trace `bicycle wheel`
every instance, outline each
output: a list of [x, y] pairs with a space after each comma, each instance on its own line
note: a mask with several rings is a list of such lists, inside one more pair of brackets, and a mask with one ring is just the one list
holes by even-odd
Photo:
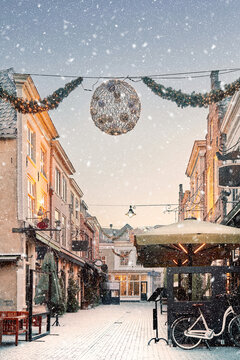
[[240, 315], [238, 315], [234, 317], [229, 324], [228, 330], [230, 335], [231, 339], [236, 346], [240, 347]]
[[[197, 338], [189, 337], [184, 334], [184, 331], [188, 329], [194, 322], [197, 319], [193, 317], [190, 317], [186, 318], [181, 318], [175, 322], [175, 323], [172, 330], [172, 336], [173, 340], [176, 344], [178, 346], [183, 349], [188, 350], [190, 350], [196, 347], [200, 344], [201, 340], [202, 339]], [[196, 329], [196, 327], [193, 328]]]

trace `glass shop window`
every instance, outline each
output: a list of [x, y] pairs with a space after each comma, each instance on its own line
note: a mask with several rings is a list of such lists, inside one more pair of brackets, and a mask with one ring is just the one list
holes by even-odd
[[189, 273], [187, 274], [180, 274], [180, 276], [176, 282], [176, 277], [174, 277], [174, 297], [175, 301], [205, 301], [209, 300], [212, 296], [212, 284], [214, 280], [212, 274], [208, 273]]

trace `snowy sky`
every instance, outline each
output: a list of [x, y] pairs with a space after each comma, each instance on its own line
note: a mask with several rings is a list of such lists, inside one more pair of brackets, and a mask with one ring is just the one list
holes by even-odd
[[[110, 0], [46, 0], [42, 1], [26, 0], [21, 1], [9, 0], [1, 0], [0, 23], [0, 36], [1, 46], [0, 69], [13, 67], [16, 72], [50, 74], [93, 76], [128, 76], [193, 71], [240, 67], [239, 24], [240, 4], [239, 0]], [[60, 140], [76, 169], [76, 179], [84, 193], [84, 199], [89, 206], [89, 211], [98, 218], [102, 226], [107, 226], [111, 223], [115, 227], [121, 227], [127, 222], [134, 227], [138, 226], [170, 223], [175, 221], [174, 213], [164, 213], [164, 207], [136, 207], [137, 216], [129, 219], [124, 215], [129, 207], [90, 206], [90, 204], [114, 205], [178, 203], [178, 184], [183, 183], [186, 189], [188, 181], [185, 175], [186, 168], [194, 140], [205, 138], [207, 109], [180, 109], [174, 104], [161, 99], [153, 94], [143, 83], [131, 83], [141, 97], [142, 109], [140, 119], [134, 130], [125, 135], [113, 137], [103, 133], [93, 124], [89, 111], [92, 92], [84, 91], [81, 87], [76, 90], [54, 111], [50, 115], [61, 136]], [[187, 91], [209, 91], [210, 83], [209, 77], [189, 80], [160, 80], [164, 85]], [[32, 77], [42, 97], [47, 96], [59, 87], [65, 84], [69, 79], [37, 77]], [[239, 72], [232, 74], [222, 75], [221, 80], [227, 83], [239, 77]], [[83, 86], [90, 89], [95, 81], [85, 81]], [[101, 79], [95, 87], [101, 84]]]

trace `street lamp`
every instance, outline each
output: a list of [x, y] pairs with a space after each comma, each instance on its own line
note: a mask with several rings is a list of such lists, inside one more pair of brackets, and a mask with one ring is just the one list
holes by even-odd
[[133, 209], [133, 208], [131, 204], [128, 211], [125, 215], [126, 215], [131, 218], [136, 215], [136, 214]]

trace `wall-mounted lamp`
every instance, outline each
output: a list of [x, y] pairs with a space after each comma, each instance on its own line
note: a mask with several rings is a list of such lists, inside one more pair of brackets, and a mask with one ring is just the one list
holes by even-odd
[[136, 214], [133, 209], [134, 208], [136, 208], [130, 205], [128, 212], [124, 215], [126, 215], [131, 218], [136, 215]]

